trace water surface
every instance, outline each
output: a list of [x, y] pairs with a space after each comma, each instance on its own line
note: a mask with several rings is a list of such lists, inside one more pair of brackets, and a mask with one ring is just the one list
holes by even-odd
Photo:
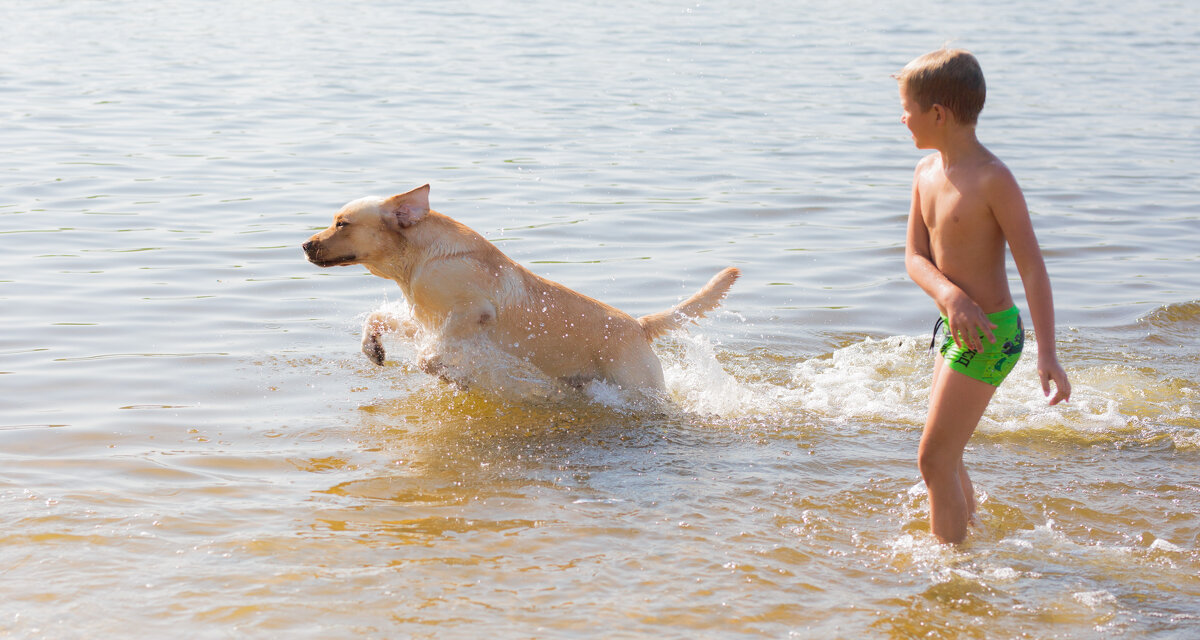
[[[23, 638], [185, 637], [818, 638], [1191, 637], [1200, 617], [1200, 375], [1200, 226], [1198, 10], [1187, 3], [985, 3], [953, 11], [931, 2], [883, 9], [872, 3], [407, 3], [260, 2], [237, 8], [187, 1], [163, 4], [30, 2], [8, 7], [0, 27], [0, 300], [5, 328], [0, 337], [0, 634]], [[1060, 354], [1076, 390], [1069, 406], [1046, 408], [1029, 353], [993, 402], [967, 452], [983, 522], [960, 549], [934, 544], [915, 456], [932, 362], [925, 348], [934, 307], [903, 273], [903, 237], [912, 169], [919, 157], [901, 123], [892, 72], [947, 40], [978, 53], [990, 85], [979, 136], [1013, 168], [1025, 191], [1055, 288]], [[399, 289], [356, 268], [321, 270], [304, 261], [298, 246], [346, 200], [407, 190], [430, 182], [434, 207], [474, 227], [532, 270], [638, 315], [669, 307], [728, 264], [744, 271], [721, 312], [659, 343], [673, 402], [653, 410], [598, 396], [536, 401], [452, 388], [418, 371], [413, 347], [390, 343], [394, 360], [378, 369], [358, 352], [358, 327], [367, 311], [403, 303]]]

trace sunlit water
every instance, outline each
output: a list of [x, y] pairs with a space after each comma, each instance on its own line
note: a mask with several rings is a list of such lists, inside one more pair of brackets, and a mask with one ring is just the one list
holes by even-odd
[[[1200, 627], [1200, 213], [1199, 11], [1190, 3], [1000, 3], [984, 8], [864, 3], [248, 3], [184, 3], [7, 3], [0, 28], [0, 521], [0, 635], [18, 638], [134, 637], [609, 638], [1192, 638]], [[1056, 290], [1060, 355], [1076, 388], [1070, 405], [1047, 408], [1032, 367], [1036, 343], [997, 395], [966, 453], [980, 499], [980, 525], [958, 549], [934, 544], [914, 456], [928, 390], [931, 302], [903, 275], [903, 234], [912, 167], [920, 156], [900, 123], [893, 73], [910, 58], [950, 40], [979, 54], [990, 86], [979, 134], [1013, 169], [1025, 189]], [[672, 305], [728, 264], [744, 270], [723, 309], [690, 330], [659, 341], [671, 401], [643, 407], [600, 385], [576, 394], [537, 393], [540, 383], [484, 351], [466, 351], [500, 383], [460, 392], [417, 369], [418, 346], [388, 341], [393, 360], [379, 369], [358, 353], [358, 325], [370, 310], [404, 303], [397, 287], [355, 268], [320, 270], [304, 261], [298, 245], [348, 200], [403, 191], [428, 181], [435, 208], [469, 224], [533, 270], [640, 316]]]

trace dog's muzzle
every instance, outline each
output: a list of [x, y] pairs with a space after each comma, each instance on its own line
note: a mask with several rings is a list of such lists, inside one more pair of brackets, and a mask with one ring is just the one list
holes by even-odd
[[356, 260], [356, 256], [347, 256], [332, 258], [321, 256], [321, 246], [317, 241], [309, 240], [301, 245], [308, 261], [318, 266], [325, 267], [353, 264]]
[[319, 246], [314, 240], [310, 240], [303, 243], [301, 247], [305, 254], [307, 259], [311, 262], [317, 263], [317, 255], [319, 251]]

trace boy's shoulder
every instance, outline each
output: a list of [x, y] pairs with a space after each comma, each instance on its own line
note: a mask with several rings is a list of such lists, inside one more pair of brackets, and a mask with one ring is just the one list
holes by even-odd
[[956, 169], [956, 174], [961, 177], [966, 177], [969, 181], [985, 188], [999, 186], [1005, 187], [1015, 183], [1015, 176], [1004, 162], [988, 149], [980, 146], [980, 153], [969, 162], [965, 162]]
[[[984, 147], [981, 153], [971, 161], [956, 165], [953, 169], [957, 181], [964, 181], [962, 185], [971, 185], [971, 190], [981, 189], [986, 192], [997, 188], [1002, 190], [1019, 189], [1015, 176], [1002, 160]], [[935, 151], [920, 159], [916, 165], [914, 179], [917, 184], [929, 180], [937, 181], [946, 179], [945, 173], [949, 170], [942, 165], [941, 152]]]
[[1016, 177], [1005, 163], [992, 153], [988, 152], [987, 157], [982, 159], [975, 169], [976, 175], [981, 184], [987, 187], [1011, 188], [1016, 186]]
[[918, 161], [915, 168], [915, 173], [917, 177], [919, 177], [927, 172], [931, 169], [935, 169], [939, 166], [940, 158], [940, 152], [935, 152], [925, 156]]

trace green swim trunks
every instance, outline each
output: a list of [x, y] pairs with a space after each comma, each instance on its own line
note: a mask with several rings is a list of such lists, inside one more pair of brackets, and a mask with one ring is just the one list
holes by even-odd
[[986, 315], [988, 319], [997, 326], [993, 331], [996, 341], [990, 343], [985, 334], [981, 334], [984, 350], [979, 352], [957, 345], [950, 335], [947, 318], [941, 316], [934, 329], [935, 341], [940, 327], [942, 339], [940, 351], [946, 365], [952, 369], [970, 377], [998, 387], [1015, 366], [1019, 359], [1024, 345], [1024, 331], [1018, 307], [1014, 306], [1007, 310]]

